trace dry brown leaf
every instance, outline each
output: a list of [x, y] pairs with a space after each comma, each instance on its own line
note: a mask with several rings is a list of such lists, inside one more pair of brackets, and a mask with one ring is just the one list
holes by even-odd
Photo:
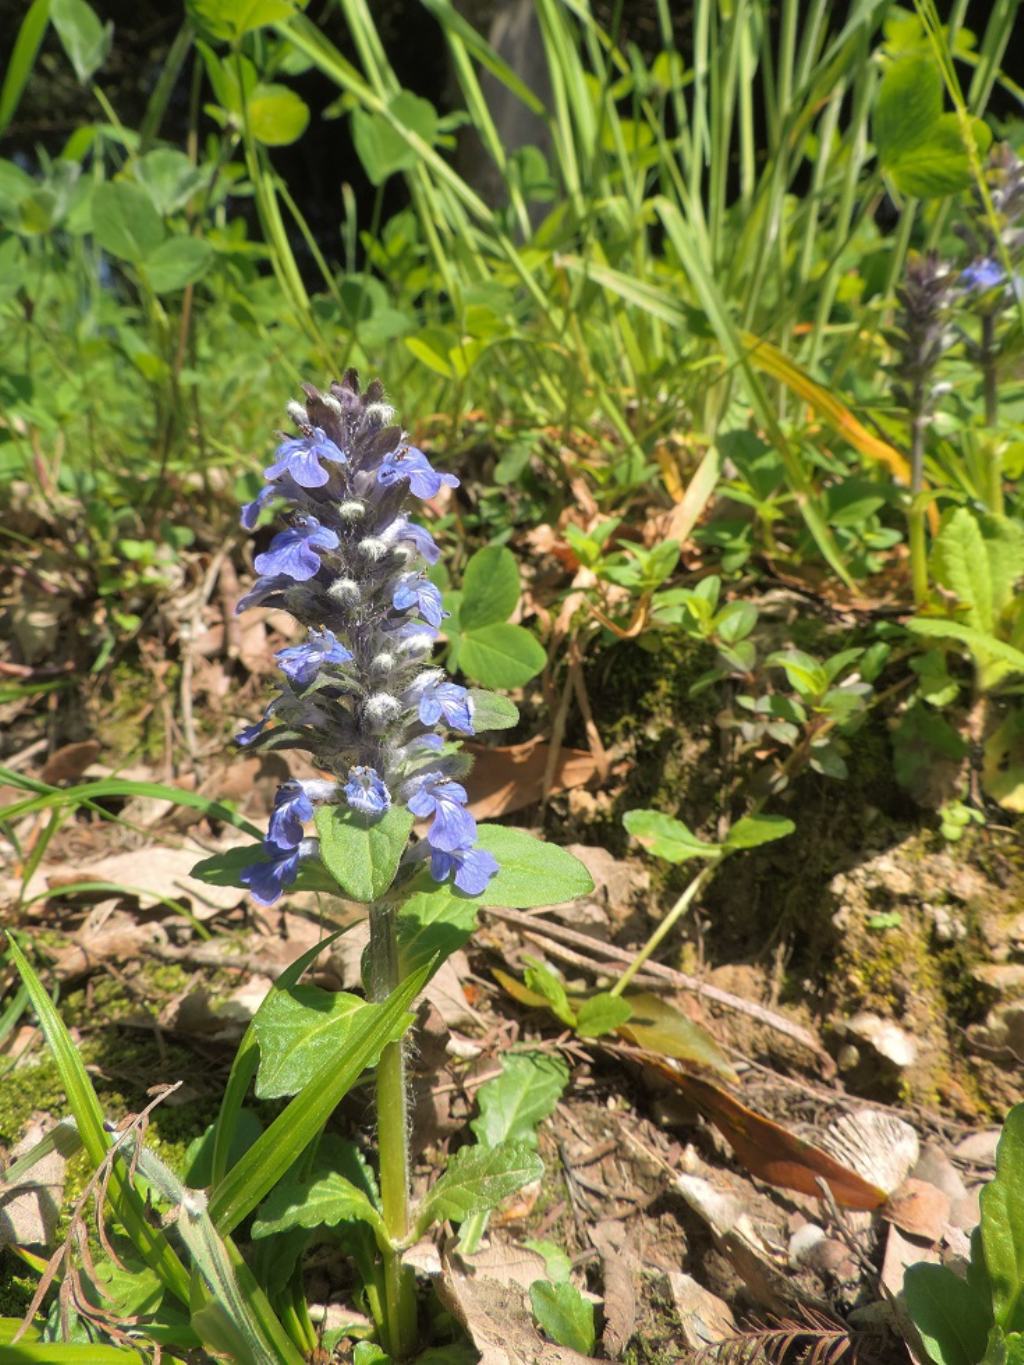
[[853, 1209], [870, 1210], [880, 1207], [886, 1200], [886, 1191], [870, 1183], [825, 1152], [796, 1136], [788, 1130], [748, 1108], [733, 1096], [704, 1079], [684, 1073], [648, 1056], [646, 1061], [672, 1080], [691, 1101], [720, 1131], [741, 1163], [755, 1176], [777, 1186], [812, 1195], [821, 1195], [819, 1181], [825, 1181], [839, 1206]]
[[42, 768], [39, 775], [41, 781], [53, 785], [77, 781], [85, 771], [97, 758], [102, 747], [95, 739], [63, 745], [51, 755]]
[[931, 1243], [937, 1243], [942, 1237], [949, 1219], [950, 1209], [950, 1200], [948, 1196], [929, 1182], [909, 1177], [889, 1198], [881, 1211], [882, 1217], [910, 1236], [923, 1238]]
[[619, 1220], [600, 1220], [589, 1232], [590, 1240], [601, 1254], [604, 1307], [604, 1321], [602, 1343], [610, 1360], [620, 1358], [635, 1329], [637, 1313], [637, 1287], [640, 1277], [640, 1260], [635, 1228], [628, 1228]]
[[[52, 1246], [54, 1234], [59, 1223], [63, 1204], [66, 1157], [59, 1148], [39, 1160], [16, 1186], [5, 1189], [0, 1181], [0, 1248], [11, 1245], [45, 1247]], [[9, 1153], [13, 1160], [27, 1154], [54, 1125], [51, 1116], [34, 1116], [22, 1137]], [[74, 1149], [65, 1145], [65, 1151]]]
[[736, 1323], [729, 1305], [700, 1285], [690, 1275], [671, 1271], [667, 1276], [674, 1305], [682, 1327], [682, 1344], [694, 1351], [721, 1343], [736, 1333]]
[[879, 1284], [894, 1297], [901, 1292], [906, 1271], [910, 1266], [922, 1262], [938, 1264], [941, 1259], [938, 1248], [923, 1240], [910, 1238], [894, 1225], [889, 1225], [888, 1233]]
[[[472, 798], [469, 810], [479, 820], [486, 820], [528, 806], [542, 799], [544, 775], [551, 747], [539, 737], [518, 745], [490, 748], [472, 744], [465, 747], [476, 756], [469, 782]], [[592, 779], [597, 768], [590, 752], [564, 748], [560, 750], [550, 791], [554, 793], [582, 786]]]

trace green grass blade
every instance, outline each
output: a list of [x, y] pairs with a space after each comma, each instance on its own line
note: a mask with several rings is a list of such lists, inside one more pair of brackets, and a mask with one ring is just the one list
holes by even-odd
[[[36, 973], [13, 935], [8, 933], [8, 952], [26, 987], [47, 1044], [53, 1056], [84, 1146], [94, 1167], [100, 1166], [107, 1157], [113, 1139], [105, 1129], [103, 1111], [80, 1054]], [[188, 1273], [162, 1232], [149, 1225], [143, 1203], [116, 1162], [112, 1167], [109, 1192], [113, 1209], [139, 1254], [172, 1293], [187, 1305], [189, 1280]]]
[[0, 135], [8, 127], [16, 111], [26, 84], [34, 66], [49, 20], [50, 0], [34, 0], [20, 26], [0, 88]]
[[310, 1142], [316, 1138], [336, 1106], [385, 1044], [400, 1037], [412, 1019], [407, 1009], [431, 973], [432, 962], [407, 978], [378, 1009], [368, 1013], [348, 1036], [344, 1057], [325, 1056], [318, 1072], [213, 1189], [210, 1198], [210, 1213], [219, 1232], [228, 1233], [260, 1202]]

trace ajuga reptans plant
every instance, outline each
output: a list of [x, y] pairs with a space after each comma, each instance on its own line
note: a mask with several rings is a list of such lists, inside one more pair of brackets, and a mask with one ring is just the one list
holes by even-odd
[[318, 858], [318, 840], [305, 833], [318, 805], [343, 803], [372, 822], [397, 804], [430, 823], [425, 837], [405, 855], [407, 868], [427, 857], [435, 881], [449, 880], [468, 895], [479, 895], [498, 868], [493, 855], [475, 846], [477, 830], [460, 781], [469, 762], [446, 737], [474, 734], [474, 698], [428, 662], [444, 616], [440, 591], [424, 573], [440, 554], [429, 532], [410, 518], [410, 504], [459, 484], [452, 474], [435, 471], [424, 453], [407, 442], [376, 381], [361, 394], [353, 371], [323, 394], [307, 385], [305, 406], [293, 402], [288, 411], [300, 434], [282, 441], [265, 473], [266, 485], [242, 513], [242, 525], [252, 531], [263, 506], [277, 502], [286, 525], [254, 560], [259, 579], [238, 605], [239, 612], [256, 604], [287, 609], [306, 629], [306, 640], [279, 651], [280, 685], [259, 723], [242, 730], [236, 741], [245, 747], [298, 747], [308, 750], [324, 779], [286, 782], [278, 789], [261, 859], [246, 869], [243, 878], [257, 902], [270, 905], [296, 879], [301, 861]]

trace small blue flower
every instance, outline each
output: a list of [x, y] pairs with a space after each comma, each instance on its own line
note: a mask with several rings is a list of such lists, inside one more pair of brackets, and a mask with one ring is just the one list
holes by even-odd
[[254, 565], [259, 575], [284, 576], [300, 582], [308, 580], [316, 575], [320, 567], [320, 557], [315, 551], [335, 549], [339, 544], [338, 536], [332, 529], [322, 526], [317, 517], [302, 517], [296, 525], [276, 535], [267, 551], [255, 557]]
[[276, 594], [282, 594], [293, 587], [293, 579], [282, 575], [276, 575], [269, 577], [258, 577], [251, 588], [236, 604], [235, 613], [240, 614], [249, 608], [263, 604], [268, 599]]
[[445, 881], [454, 870], [454, 885], [466, 894], [472, 896], [481, 894], [499, 868], [498, 861], [488, 852], [480, 848], [452, 853], [435, 849], [431, 854], [431, 874], [436, 881]]
[[352, 655], [345, 647], [339, 644], [333, 632], [328, 629], [318, 630], [310, 627], [306, 643], [285, 648], [276, 653], [275, 657], [282, 671], [295, 686], [304, 687], [313, 681], [323, 664], [341, 664], [351, 661]]
[[408, 574], [400, 578], [393, 592], [392, 603], [396, 610], [405, 611], [416, 608], [428, 624], [436, 628], [440, 626], [442, 620], [450, 614], [442, 608], [441, 591], [422, 574]]
[[304, 824], [313, 818], [313, 805], [302, 784], [296, 780], [288, 780], [278, 788], [268, 826], [268, 840], [282, 850], [298, 847], [304, 836]]
[[1006, 277], [1001, 265], [990, 258], [981, 258], [964, 269], [961, 273], [960, 279], [962, 284], [971, 291], [980, 292], [986, 292], [1002, 284]]
[[375, 769], [366, 765], [356, 765], [350, 768], [347, 782], [344, 787], [344, 792], [348, 806], [364, 814], [378, 816], [386, 812], [391, 804], [391, 797], [387, 787]]
[[347, 457], [321, 428], [315, 428], [310, 435], [284, 441], [275, 452], [275, 462], [264, 470], [264, 476], [271, 481], [288, 475], [302, 488], [321, 487], [329, 481], [329, 473], [321, 466], [321, 460], [342, 464], [347, 463]]
[[240, 524], [245, 530], [252, 531], [255, 527], [260, 513], [266, 504], [276, 497], [283, 496], [283, 490], [275, 484], [268, 484], [263, 487], [255, 499], [243, 505], [240, 517]]
[[382, 533], [382, 538], [392, 540], [398, 543], [405, 542], [410, 543], [426, 562], [431, 565], [437, 562], [440, 556], [440, 551], [429, 531], [424, 527], [412, 522], [403, 515], [396, 519], [392, 526]]
[[246, 747], [252, 744], [261, 736], [269, 721], [269, 717], [265, 717], [261, 721], [245, 727], [234, 736], [234, 742], [240, 747]]
[[302, 845], [291, 847], [280, 847], [268, 839], [263, 844], [264, 859], [243, 869], [239, 877], [242, 884], [248, 887], [253, 899], [263, 906], [270, 906], [280, 897], [284, 889], [295, 881], [303, 850]]
[[476, 821], [465, 808], [468, 798], [465, 788], [459, 783], [449, 780], [439, 771], [431, 771], [417, 779], [419, 786], [407, 803], [408, 809], [419, 818], [434, 817], [426, 838], [433, 849], [451, 853], [468, 851], [477, 837]]
[[419, 721], [426, 726], [434, 726], [443, 718], [448, 725], [464, 734], [473, 734], [472, 711], [472, 701], [466, 689], [449, 681], [429, 682], [420, 691], [417, 702]]
[[435, 471], [426, 456], [420, 449], [410, 446], [385, 456], [377, 472], [377, 482], [384, 487], [389, 487], [402, 480], [408, 481], [411, 492], [420, 499], [429, 499], [437, 494], [442, 486], [459, 487], [459, 481], [453, 474]]

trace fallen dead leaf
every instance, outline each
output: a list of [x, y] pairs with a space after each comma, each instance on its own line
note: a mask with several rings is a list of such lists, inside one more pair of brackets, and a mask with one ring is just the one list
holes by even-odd
[[732, 1095], [704, 1079], [684, 1073], [650, 1056], [644, 1060], [670, 1078], [710, 1122], [715, 1124], [739, 1160], [753, 1175], [774, 1185], [812, 1195], [821, 1195], [819, 1181], [825, 1181], [839, 1206], [853, 1209], [872, 1210], [885, 1203], [886, 1191], [870, 1183], [828, 1154], [744, 1105]]
[[[66, 1156], [58, 1149], [41, 1158], [16, 1186], [6, 1187], [0, 1181], [0, 1249], [9, 1245], [51, 1247], [63, 1204]], [[54, 1125], [50, 1117], [35, 1116], [10, 1154], [13, 1161], [28, 1153]]]
[[[542, 798], [544, 776], [551, 746], [539, 737], [518, 745], [491, 748], [472, 744], [465, 746], [476, 757], [469, 783], [472, 798], [469, 809], [478, 820], [486, 820], [533, 804]], [[595, 761], [590, 752], [563, 748], [559, 753], [550, 792], [555, 793], [583, 786], [593, 778], [596, 768]]]
[[949, 1220], [950, 1200], [948, 1196], [933, 1185], [920, 1179], [908, 1178], [889, 1198], [881, 1211], [882, 1217], [910, 1236], [922, 1238], [936, 1244], [941, 1238]]
[[890, 1223], [879, 1284], [894, 1297], [901, 1292], [907, 1267], [920, 1262], [939, 1263], [941, 1258], [937, 1247], [921, 1239], [912, 1239], [896, 1226]]
[[51, 755], [42, 768], [39, 775], [41, 781], [51, 785], [57, 785], [77, 781], [97, 758], [102, 747], [97, 741], [88, 740], [65, 745], [59, 748]]
[[669, 1272], [667, 1277], [674, 1305], [682, 1327], [681, 1344], [695, 1351], [718, 1344], [736, 1333], [736, 1323], [728, 1304], [703, 1287], [687, 1273]]
[[604, 1321], [602, 1343], [610, 1360], [620, 1358], [635, 1329], [637, 1313], [637, 1287], [640, 1276], [640, 1261], [636, 1227], [628, 1228], [619, 1220], [601, 1220], [589, 1230], [590, 1239], [601, 1255], [604, 1307]]

